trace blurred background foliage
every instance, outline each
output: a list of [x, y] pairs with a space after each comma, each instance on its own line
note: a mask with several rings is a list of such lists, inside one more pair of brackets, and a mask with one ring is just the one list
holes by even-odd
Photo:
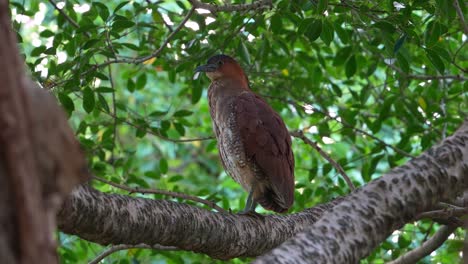
[[[211, 127], [206, 95], [209, 82], [206, 76], [194, 76], [194, 68], [215, 54], [224, 53], [239, 59], [249, 77], [252, 90], [264, 97], [283, 118], [291, 131], [301, 130], [342, 166], [358, 187], [363, 185], [395, 166], [402, 164], [453, 132], [466, 116], [468, 107], [467, 60], [466, 36], [451, 0], [371, 1], [286, 1], [273, 1], [271, 8], [212, 13], [199, 9], [192, 12], [190, 1], [121, 0], [103, 1], [59, 1], [11, 0], [10, 7], [21, 48], [32, 77], [43, 87], [55, 95], [69, 116], [69, 120], [88, 155], [90, 166], [97, 176], [132, 187], [165, 189], [202, 197], [234, 211], [243, 208], [246, 194], [224, 171], [220, 165]], [[331, 164], [300, 139], [293, 139], [293, 146], [296, 162], [296, 200], [292, 213], [349, 193], [350, 189]], [[427, 220], [407, 225], [393, 234], [362, 263], [385, 263], [418, 246], [438, 229], [438, 225]], [[115, 252], [102, 263], [214, 263], [207, 256], [186, 252], [166, 252], [137, 249]], [[100, 253], [104, 247], [59, 232], [61, 263], [85, 263]], [[420, 263], [455, 263], [459, 260], [464, 234], [459, 230], [439, 249], [423, 259]], [[96, 181], [94, 186], [102, 191], [129, 193]], [[159, 195], [145, 195], [157, 199], [173, 199]], [[249, 259], [234, 259], [230, 263], [244, 263]], [[466, 4], [461, 1], [460, 12], [466, 13]], [[224, 5], [223, 1], [206, 1], [211, 4]], [[251, 2], [233, 0], [232, 4]], [[190, 201], [175, 199], [180, 202], [195, 204]]]

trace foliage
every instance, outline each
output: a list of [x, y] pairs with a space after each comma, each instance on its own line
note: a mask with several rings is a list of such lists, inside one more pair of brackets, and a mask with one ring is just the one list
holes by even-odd
[[[105, 1], [83, 2], [75, 0], [56, 3], [61, 13], [50, 2], [12, 0], [11, 8], [21, 47], [32, 75], [44, 88], [54, 93], [68, 114], [77, 136], [88, 154], [90, 165], [96, 175], [129, 186], [172, 190], [206, 198], [235, 211], [244, 206], [246, 193], [225, 174], [218, 160], [216, 145], [212, 132], [206, 97], [207, 77], [194, 76], [193, 69], [218, 52], [229, 54], [241, 61], [250, 79], [252, 89], [263, 96], [281, 114], [290, 130], [302, 130], [343, 167], [356, 185], [361, 186], [395, 166], [400, 165], [452, 132], [466, 115], [468, 106], [466, 76], [467, 61], [466, 40], [451, 1], [434, 0], [390, 1], [316, 1], [273, 1], [273, 8], [266, 10], [220, 12], [214, 15], [196, 11], [179, 30], [178, 26], [190, 12], [191, 4], [185, 1]], [[349, 189], [335, 169], [314, 150], [299, 139], [293, 141], [296, 163], [296, 188], [294, 212], [348, 193]], [[384, 263], [421, 244], [427, 234], [433, 234], [437, 227], [425, 221], [407, 225], [393, 235], [362, 263]], [[105, 263], [200, 263], [212, 261], [208, 257], [192, 253], [129, 250], [111, 255]], [[103, 248], [75, 237], [59, 234], [61, 261], [65, 263], [83, 262], [96, 256]], [[462, 235], [457, 233], [434, 254], [425, 258], [422, 263], [437, 261], [448, 263], [455, 262], [462, 246]], [[104, 191], [120, 192], [109, 185], [95, 183], [96, 187]], [[171, 199], [160, 195], [150, 195], [151, 198]], [[211, 4], [223, 5], [222, 0]], [[242, 264], [245, 260], [232, 260]]]

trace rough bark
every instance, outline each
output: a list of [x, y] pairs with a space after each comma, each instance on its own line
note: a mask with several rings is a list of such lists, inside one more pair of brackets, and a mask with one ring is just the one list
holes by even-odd
[[44, 263], [57, 263], [57, 258], [55, 244], [52, 238], [55, 225], [55, 214], [63, 199], [72, 187], [86, 178], [86, 162], [72, 131], [68, 126], [66, 117], [53, 98], [46, 92], [38, 88], [26, 77], [22, 60], [19, 55], [15, 34], [11, 27], [7, 1], [0, 1], [0, 74], [0, 228], [0, 258], [3, 263], [36, 263], [39, 259]]
[[353, 193], [346, 199], [329, 211], [311, 227], [264, 256], [257, 259], [254, 263], [358, 263], [360, 259], [367, 255], [396, 229], [413, 218], [418, 214], [430, 208], [438, 201], [454, 198], [468, 186], [468, 120], [461, 127], [453, 136], [444, 140], [441, 144], [426, 151], [421, 155], [402, 166], [395, 168], [385, 175]]
[[156, 200], [141, 198], [136, 198], [123, 195], [102, 193], [85, 185], [73, 192], [60, 211], [58, 217], [59, 229], [66, 233], [76, 235], [84, 239], [105, 245], [110, 244], [138, 244], [143, 243], [149, 245], [157, 244], [167, 246], [175, 246], [180, 249], [203, 253], [217, 259], [228, 259], [236, 257], [250, 257], [257, 256], [274, 248], [290, 237], [314, 223], [323, 213], [339, 202], [338, 200], [290, 215], [270, 215], [262, 217], [211, 212], [194, 206], [163, 200]]

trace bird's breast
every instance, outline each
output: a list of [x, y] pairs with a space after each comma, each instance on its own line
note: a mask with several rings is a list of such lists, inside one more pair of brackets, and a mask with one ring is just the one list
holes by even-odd
[[246, 158], [245, 152], [241, 138], [239, 128], [237, 123], [234, 109], [233, 100], [215, 100], [218, 98], [210, 98], [210, 113], [212, 118], [213, 128], [218, 141], [219, 154], [225, 169], [229, 175], [245, 189], [249, 192], [254, 176]]

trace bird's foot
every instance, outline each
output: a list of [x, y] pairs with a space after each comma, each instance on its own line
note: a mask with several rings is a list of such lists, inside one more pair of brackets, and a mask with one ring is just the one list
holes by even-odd
[[237, 213], [238, 215], [247, 216], [255, 218], [263, 219], [265, 216], [253, 210], [244, 210], [242, 211], [241, 211]]

